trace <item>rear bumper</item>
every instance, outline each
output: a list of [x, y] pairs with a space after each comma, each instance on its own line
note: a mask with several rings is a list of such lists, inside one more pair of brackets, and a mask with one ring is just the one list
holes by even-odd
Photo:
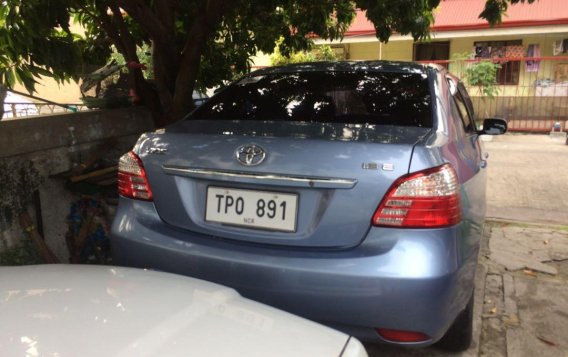
[[122, 199], [112, 229], [112, 244], [114, 264], [161, 270], [197, 277], [235, 288], [244, 296], [332, 326], [349, 333], [363, 340], [379, 342], [383, 340], [372, 327], [423, 332], [432, 339], [416, 345], [428, 345], [441, 338], [456, 316], [465, 306], [472, 291], [477, 257], [477, 245], [463, 244], [460, 226], [443, 229], [422, 230], [372, 229], [363, 243], [353, 249], [326, 252], [253, 246], [174, 229], [161, 221], [152, 203]]

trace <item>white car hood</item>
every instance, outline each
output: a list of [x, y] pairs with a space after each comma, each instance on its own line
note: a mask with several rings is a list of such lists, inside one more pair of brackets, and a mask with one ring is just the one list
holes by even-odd
[[42, 265], [20, 267], [0, 268], [0, 351], [5, 356], [264, 356], [340, 356], [349, 338], [344, 334], [312, 322], [244, 298], [232, 289], [204, 281], [171, 274], [127, 268], [71, 265]]

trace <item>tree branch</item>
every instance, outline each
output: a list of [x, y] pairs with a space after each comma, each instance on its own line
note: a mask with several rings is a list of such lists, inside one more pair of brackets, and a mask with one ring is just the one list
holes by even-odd
[[94, 17], [99, 23], [106, 33], [112, 42], [117, 48], [118, 51], [125, 56], [127, 51], [123, 42], [119, 34], [118, 29], [114, 26], [112, 22], [106, 13], [101, 9], [99, 9], [99, 14]]
[[[127, 61], [132, 61], [139, 62], [136, 50], [136, 44], [134, 38], [127, 28], [117, 3], [111, 3], [109, 7], [112, 13], [113, 22], [107, 14], [106, 7], [98, 7], [99, 13], [97, 18], [103, 28], [117, 48]], [[161, 127], [165, 125], [163, 111], [157, 93], [146, 81], [140, 68], [130, 68], [129, 73], [129, 85], [137, 90], [137, 92], [142, 98], [152, 113], [156, 126]]]
[[168, 33], [174, 33], [174, 14], [173, 7], [174, 5], [173, 0], [163, 0], [161, 1], [156, 1], [154, 4], [155, 11], [158, 17]]
[[175, 41], [174, 17], [171, 0], [164, 0], [157, 2], [156, 8], [156, 12], [160, 17], [155, 16], [150, 7], [140, 0], [117, 0], [117, 4], [128, 12], [128, 14], [140, 24], [147, 32], [152, 41], [152, 45], [154, 65], [154, 73], [161, 103], [166, 109], [172, 106], [173, 100], [173, 94], [175, 87], [175, 73], [177, 72], [179, 55]]
[[178, 74], [176, 79], [173, 110], [168, 116], [172, 120], [178, 120], [190, 111], [194, 106], [192, 99], [191, 101], [193, 91], [199, 70], [201, 60], [201, 56], [208, 37], [215, 31], [222, 17], [226, 12], [232, 2], [231, 0], [206, 0], [203, 4], [203, 8], [197, 13], [196, 18], [188, 34], [182, 53]]
[[162, 52], [168, 54], [168, 57], [173, 59], [177, 58], [175, 50], [176, 48], [174, 40], [173, 25], [171, 28], [173, 32], [168, 32], [167, 27], [152, 11], [152, 9], [141, 0], [116, 0], [117, 5], [127, 11], [129, 15], [139, 23], [153, 40], [154, 45], [158, 46]]
[[134, 61], [138, 63], [139, 61], [136, 51], [136, 43], [133, 37], [129, 31], [125, 23], [120, 10], [116, 3], [110, 3], [109, 7], [111, 11], [114, 22], [118, 28], [118, 32], [124, 46], [127, 61]]

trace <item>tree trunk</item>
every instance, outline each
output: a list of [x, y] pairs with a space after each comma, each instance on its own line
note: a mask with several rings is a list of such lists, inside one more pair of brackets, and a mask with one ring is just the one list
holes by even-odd
[[192, 97], [201, 62], [201, 56], [207, 40], [216, 30], [222, 18], [232, 3], [230, 0], [210, 0], [205, 2], [200, 10], [200, 15], [195, 20], [188, 34], [182, 53], [175, 84], [175, 90], [173, 94], [173, 106], [171, 111], [167, 113], [168, 119], [174, 121], [179, 120], [191, 110], [195, 107]]
[[[192, 60], [187, 62], [184, 66], [180, 67], [177, 77], [173, 103], [171, 111], [167, 113], [168, 119], [171, 123], [181, 119], [195, 107], [195, 105], [192, 98], [198, 71], [199, 71], [200, 60], [200, 56], [196, 55]], [[195, 51], [200, 51], [199, 50], [195, 48]]]
[[141, 98], [144, 104], [150, 111], [156, 128], [161, 128], [169, 123], [165, 115], [157, 90], [150, 85], [143, 77], [141, 70], [131, 70], [131, 79], [133, 77], [134, 87], [137, 93]]
[[136, 90], [145, 103], [150, 109], [157, 127], [161, 127], [181, 119], [195, 107], [192, 96], [200, 66], [201, 58], [206, 41], [217, 29], [222, 17], [233, 1], [227, 0], [207, 0], [201, 2], [188, 34], [182, 51], [178, 53], [175, 41], [174, 5], [166, 1], [157, 2], [153, 8], [143, 1], [135, 0], [116, 0], [108, 6], [112, 9], [114, 23], [118, 26], [113, 28], [104, 15], [102, 18], [103, 25], [112, 30], [111, 37], [119, 49], [129, 61], [137, 61], [135, 43], [126, 28], [124, 21], [120, 12], [120, 8], [124, 9], [137, 21], [144, 26], [152, 42], [154, 70], [156, 84], [156, 88], [152, 88], [144, 79], [140, 70], [131, 70], [131, 77]]

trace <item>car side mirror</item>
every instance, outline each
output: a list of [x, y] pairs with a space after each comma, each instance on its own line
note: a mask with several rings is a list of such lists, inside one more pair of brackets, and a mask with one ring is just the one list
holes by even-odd
[[507, 132], [508, 125], [506, 120], [502, 118], [488, 118], [483, 121], [483, 128], [477, 134], [484, 135], [499, 135], [503, 134]]

